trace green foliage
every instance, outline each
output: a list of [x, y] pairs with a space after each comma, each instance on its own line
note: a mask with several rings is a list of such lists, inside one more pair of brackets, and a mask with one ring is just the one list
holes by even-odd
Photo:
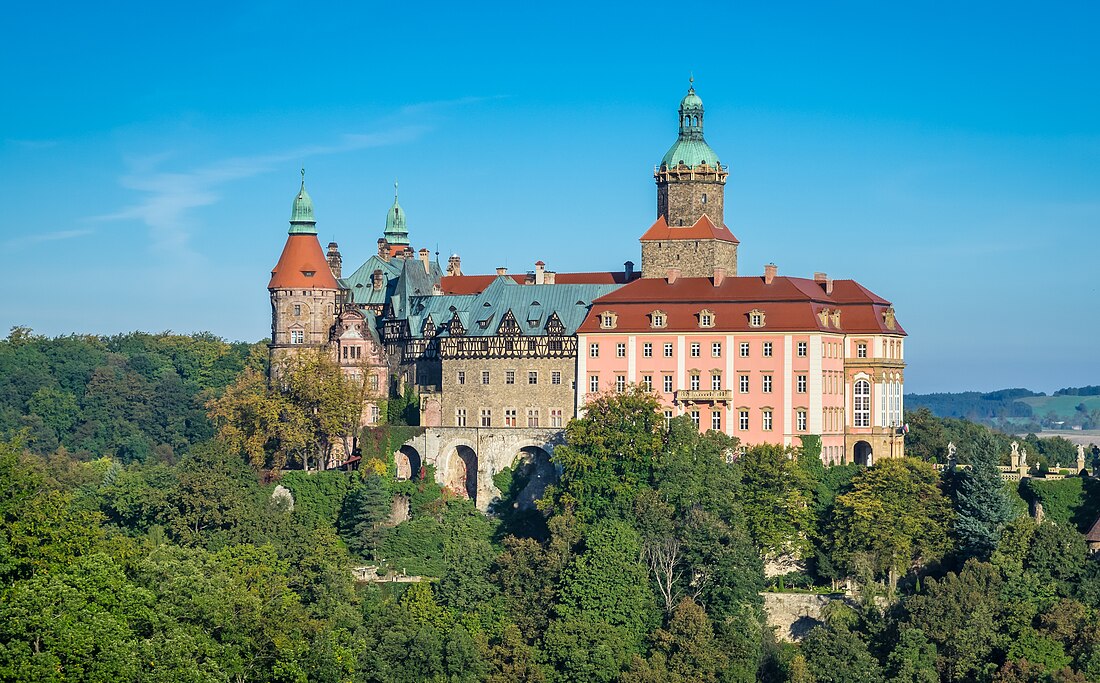
[[738, 459], [742, 480], [742, 498], [745, 511], [745, 520], [749, 534], [763, 557], [771, 558], [786, 554], [802, 557], [808, 554], [811, 548], [810, 537], [814, 529], [814, 519], [811, 507], [811, 481], [806, 475], [806, 470], [798, 466], [795, 452], [775, 445], [759, 445], [751, 448]]
[[964, 558], [974, 557], [986, 561], [999, 542], [1001, 530], [1014, 516], [1011, 502], [1005, 493], [1005, 487], [997, 466], [998, 458], [994, 441], [987, 433], [968, 444], [969, 460], [973, 467], [955, 473], [954, 496], [957, 514], [954, 526], [954, 532], [959, 544], [959, 550]]
[[938, 474], [929, 466], [911, 458], [883, 460], [857, 474], [852, 480], [850, 489], [836, 498], [834, 508], [832, 546], [834, 560], [852, 573], [880, 577], [887, 574], [894, 578], [913, 566], [920, 566], [939, 559], [950, 547], [948, 532], [954, 516], [949, 503], [940, 490]]
[[353, 474], [340, 471], [310, 472], [297, 471], [289, 471], [282, 474], [279, 483], [290, 490], [294, 497], [296, 513], [306, 516], [313, 520], [335, 526], [338, 522], [345, 498], [356, 485], [356, 480]]
[[383, 537], [385, 523], [389, 518], [392, 510], [393, 496], [380, 476], [369, 472], [360, 485], [351, 490], [344, 500], [340, 518], [340, 525], [349, 549], [365, 557], [373, 557]]
[[1040, 503], [1043, 509], [1044, 516], [1060, 524], [1074, 525], [1082, 533], [1086, 533], [1100, 515], [1100, 482], [1075, 476], [1059, 480], [1047, 481], [1031, 478], [1022, 483], [1021, 488], [1025, 496]]

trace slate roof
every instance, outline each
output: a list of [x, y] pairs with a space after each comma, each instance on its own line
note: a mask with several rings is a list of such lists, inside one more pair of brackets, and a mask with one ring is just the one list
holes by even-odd
[[[465, 329], [465, 336], [496, 336], [502, 322], [510, 311], [518, 324], [521, 335], [547, 335], [547, 324], [555, 313], [564, 328], [564, 334], [572, 335], [585, 318], [594, 299], [613, 291], [619, 286], [614, 284], [581, 284], [521, 285], [508, 276], [497, 276], [482, 292], [475, 294], [453, 295], [417, 296], [411, 298], [408, 317], [410, 334], [415, 337], [423, 336], [426, 323], [430, 318], [437, 329], [446, 326], [456, 314]], [[448, 331], [442, 330], [438, 336], [448, 336]]]
[[[373, 255], [353, 273], [340, 281], [342, 287], [350, 291], [351, 302], [358, 305], [382, 305], [392, 293], [401, 270], [396, 260], [385, 261], [376, 255]], [[381, 290], [375, 291], [373, 287], [373, 274], [375, 270], [381, 270], [386, 284]]]

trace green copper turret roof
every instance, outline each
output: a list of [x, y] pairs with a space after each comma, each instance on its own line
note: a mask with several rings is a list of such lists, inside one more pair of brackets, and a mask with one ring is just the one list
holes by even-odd
[[316, 225], [312, 200], [305, 188], [304, 179], [304, 169], [302, 169], [302, 183], [299, 191], [293, 203], [289, 234], [317, 234]]
[[398, 201], [398, 185], [396, 180], [394, 184], [395, 192], [394, 202], [387, 215], [384, 235], [388, 243], [392, 245], [408, 245], [409, 243], [407, 224], [405, 214]]
[[695, 92], [692, 84], [687, 94], [681, 101], [679, 111], [679, 137], [662, 159], [661, 166], [672, 168], [682, 163], [691, 169], [705, 162], [710, 167], [720, 167], [718, 156], [706, 142], [703, 136], [703, 126], [704, 110], [702, 101]]

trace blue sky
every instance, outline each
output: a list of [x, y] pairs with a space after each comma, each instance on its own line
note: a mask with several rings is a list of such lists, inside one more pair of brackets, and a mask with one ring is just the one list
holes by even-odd
[[335, 237], [350, 267], [372, 253], [398, 178], [414, 246], [462, 255], [464, 271], [526, 270], [539, 258], [558, 271], [612, 269], [639, 258], [638, 237], [655, 218], [653, 167], [676, 137], [676, 107], [692, 71], [706, 107], [706, 137], [729, 168], [725, 221], [741, 240], [740, 273], [756, 274], [771, 260], [787, 275], [853, 277], [892, 301], [909, 333], [907, 390], [919, 392], [1025, 386], [1039, 390], [1100, 382], [1100, 88], [1100, 42], [1094, 38], [1100, 15], [1095, 3], [625, 3], [619, 6], [558, 3], [116, 3], [18, 6], [0, 53], [8, 105], [0, 109], [0, 177], [6, 190], [0, 264], [10, 278], [0, 310], [0, 326], [27, 325], [42, 333], [207, 330], [231, 339], [259, 340], [269, 332], [266, 278], [282, 247], [299, 168], [305, 166], [323, 243]]

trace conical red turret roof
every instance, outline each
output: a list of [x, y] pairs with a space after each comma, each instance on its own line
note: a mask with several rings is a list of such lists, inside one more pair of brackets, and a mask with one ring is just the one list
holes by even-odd
[[268, 289], [339, 289], [339, 285], [333, 276], [324, 253], [315, 234], [290, 234], [277, 264], [273, 270]]

